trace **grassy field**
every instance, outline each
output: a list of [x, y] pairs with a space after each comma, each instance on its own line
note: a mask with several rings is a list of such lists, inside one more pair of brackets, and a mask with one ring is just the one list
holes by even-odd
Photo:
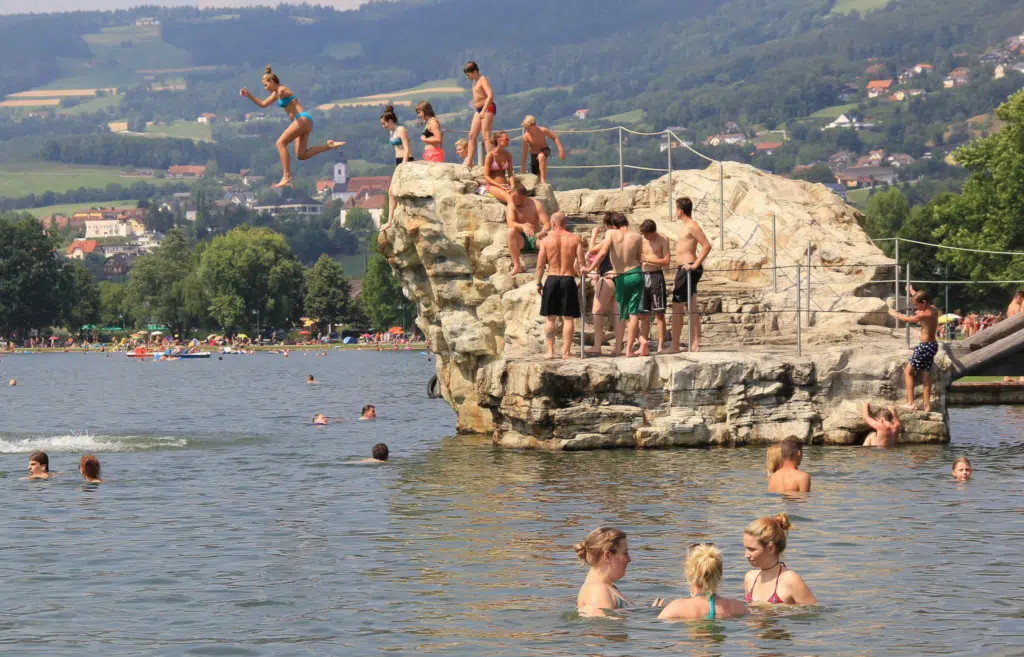
[[809, 118], [816, 119], [822, 119], [833, 120], [837, 118], [841, 115], [857, 108], [858, 103], [850, 103], [823, 108], [811, 114]]
[[101, 205], [105, 208], [113, 207], [117, 209], [130, 209], [136, 207], [137, 201], [130, 199], [123, 200], [107, 201], [100, 203], [80, 203], [62, 204], [19, 210], [17, 212], [26, 212], [38, 217], [60, 214], [66, 216], [72, 214], [77, 211]]
[[599, 119], [602, 121], [610, 122], [618, 124], [634, 125], [644, 120], [645, 116], [644, 110], [640, 109], [635, 109], [630, 111], [608, 116], [602, 117]]
[[397, 91], [341, 100], [319, 105], [316, 109], [329, 110], [335, 106], [350, 107], [378, 105], [387, 102], [391, 102], [397, 106], [410, 106], [420, 100], [427, 99], [432, 96], [449, 96], [466, 94], [466, 90], [457, 86], [455, 79], [445, 79], [424, 83], [415, 87]]
[[103, 188], [112, 183], [120, 184], [126, 187], [137, 181], [141, 180], [159, 185], [175, 182], [149, 178], [121, 177], [118, 167], [84, 166], [45, 162], [21, 162], [0, 165], [0, 197], [21, 197], [31, 193], [39, 195], [48, 191], [63, 192], [81, 187], [90, 188]]
[[213, 141], [212, 132], [212, 128], [210, 124], [201, 124], [194, 121], [186, 121], [182, 120], [166, 124], [155, 124], [147, 125], [145, 129], [145, 134], [150, 136], [157, 137], [184, 138], [203, 141]]
[[847, 191], [848, 203], [862, 209], [865, 206], [870, 195], [870, 190], [866, 189], [857, 189]]
[[869, 11], [881, 9], [889, 4], [890, 0], [838, 0], [832, 9], [830, 13], [837, 14], [847, 14], [854, 10], [856, 10], [863, 14]]
[[344, 270], [346, 277], [353, 279], [360, 279], [365, 275], [366, 261], [368, 256], [360, 255], [350, 255], [337, 258], [337, 262], [341, 265]]
[[60, 110], [64, 113], [71, 115], [86, 114], [104, 110], [116, 108], [120, 103], [123, 97], [115, 95], [94, 98], [87, 100], [76, 106], [71, 108]]

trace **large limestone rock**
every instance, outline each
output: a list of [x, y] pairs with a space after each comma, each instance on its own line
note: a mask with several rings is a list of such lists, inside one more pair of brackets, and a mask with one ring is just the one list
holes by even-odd
[[[894, 335], [887, 313], [893, 266], [859, 228], [860, 215], [824, 187], [777, 177], [742, 164], [724, 164], [724, 204], [720, 207], [718, 166], [672, 174], [672, 198], [687, 195], [696, 203], [694, 215], [713, 244], [699, 298], [706, 353], [633, 359], [598, 358], [563, 363], [539, 360], [543, 345], [532, 258], [524, 258], [531, 271], [511, 278], [504, 209], [495, 199], [476, 194], [480, 172], [449, 164], [411, 163], [398, 168], [391, 188], [399, 206], [380, 238], [380, 247], [401, 277], [405, 293], [419, 305], [418, 323], [436, 355], [441, 393], [457, 412], [459, 432], [490, 433], [499, 445], [572, 449], [617, 446], [647, 447], [776, 441], [789, 435], [836, 443], [858, 442], [868, 429], [860, 419], [860, 403], [889, 404], [901, 397], [898, 367], [907, 357], [901, 331]], [[652, 218], [673, 243], [680, 224], [669, 214], [668, 176], [640, 188], [556, 192], [527, 174], [520, 179], [550, 212], [560, 208], [570, 216], [570, 228], [588, 237], [607, 211], [624, 212], [634, 225]], [[905, 439], [923, 442], [948, 438], [943, 395], [933, 402], [934, 414], [904, 414]], [[796, 357], [797, 264], [805, 266], [810, 251], [810, 312], [806, 266], [800, 276], [803, 357]], [[776, 274], [773, 282], [772, 215], [775, 219]], [[724, 227], [718, 220], [724, 206]]]

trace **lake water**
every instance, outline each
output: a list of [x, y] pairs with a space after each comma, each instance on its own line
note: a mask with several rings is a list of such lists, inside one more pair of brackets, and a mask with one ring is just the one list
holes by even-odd
[[[766, 494], [763, 449], [548, 453], [497, 451], [484, 439], [451, 438], [455, 417], [443, 401], [426, 399], [425, 387], [434, 365], [419, 353], [331, 352], [326, 357], [257, 355], [157, 364], [95, 354], [0, 355], [0, 378], [18, 378], [17, 388], [0, 388], [0, 489], [5, 503], [0, 522], [0, 649], [11, 655], [560, 655], [949, 655], [1010, 656], [1024, 651], [1022, 480], [1024, 409], [997, 407], [953, 410], [953, 444], [902, 448], [889, 452], [813, 446], [804, 453], [815, 491], [801, 500]], [[816, 608], [763, 610], [744, 620], [665, 625], [645, 605], [627, 610], [623, 621], [580, 620], [573, 612], [577, 590], [585, 575], [570, 546], [602, 523], [628, 532], [633, 562], [619, 588], [635, 602], [682, 595], [680, 560], [693, 540], [714, 540], [724, 552], [727, 571], [721, 594], [742, 597], [742, 528], [757, 515], [788, 512], [794, 523], [785, 562], [804, 577], [822, 604]], [[58, 476], [47, 482], [23, 481], [29, 451], [45, 449]], [[83, 485], [76, 462], [85, 450], [99, 454], [107, 484]], [[951, 460], [962, 453], [971, 459], [976, 475], [967, 485], [950, 480]], [[389, 444], [393, 460], [385, 465], [353, 464], [381, 440]], [[310, 426], [316, 411], [350, 420], [327, 428]], [[363, 403], [377, 404], [379, 421], [356, 422]], [[321, 384], [303, 383], [310, 372]]]

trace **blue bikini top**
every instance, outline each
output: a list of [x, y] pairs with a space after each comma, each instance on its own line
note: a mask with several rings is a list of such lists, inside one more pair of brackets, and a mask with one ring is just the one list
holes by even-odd
[[296, 100], [296, 95], [292, 95], [286, 98], [280, 98], [278, 101], [279, 106], [282, 108], [286, 107]]

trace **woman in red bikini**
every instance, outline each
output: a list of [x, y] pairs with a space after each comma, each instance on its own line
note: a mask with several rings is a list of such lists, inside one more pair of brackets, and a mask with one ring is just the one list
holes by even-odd
[[761, 517], [746, 527], [743, 539], [746, 559], [754, 569], [748, 572], [744, 579], [745, 601], [749, 603], [789, 604], [810, 605], [817, 604], [816, 598], [798, 574], [787, 568], [781, 560], [781, 556], [786, 546], [787, 533], [791, 526], [787, 515], [783, 513], [773, 517]]

